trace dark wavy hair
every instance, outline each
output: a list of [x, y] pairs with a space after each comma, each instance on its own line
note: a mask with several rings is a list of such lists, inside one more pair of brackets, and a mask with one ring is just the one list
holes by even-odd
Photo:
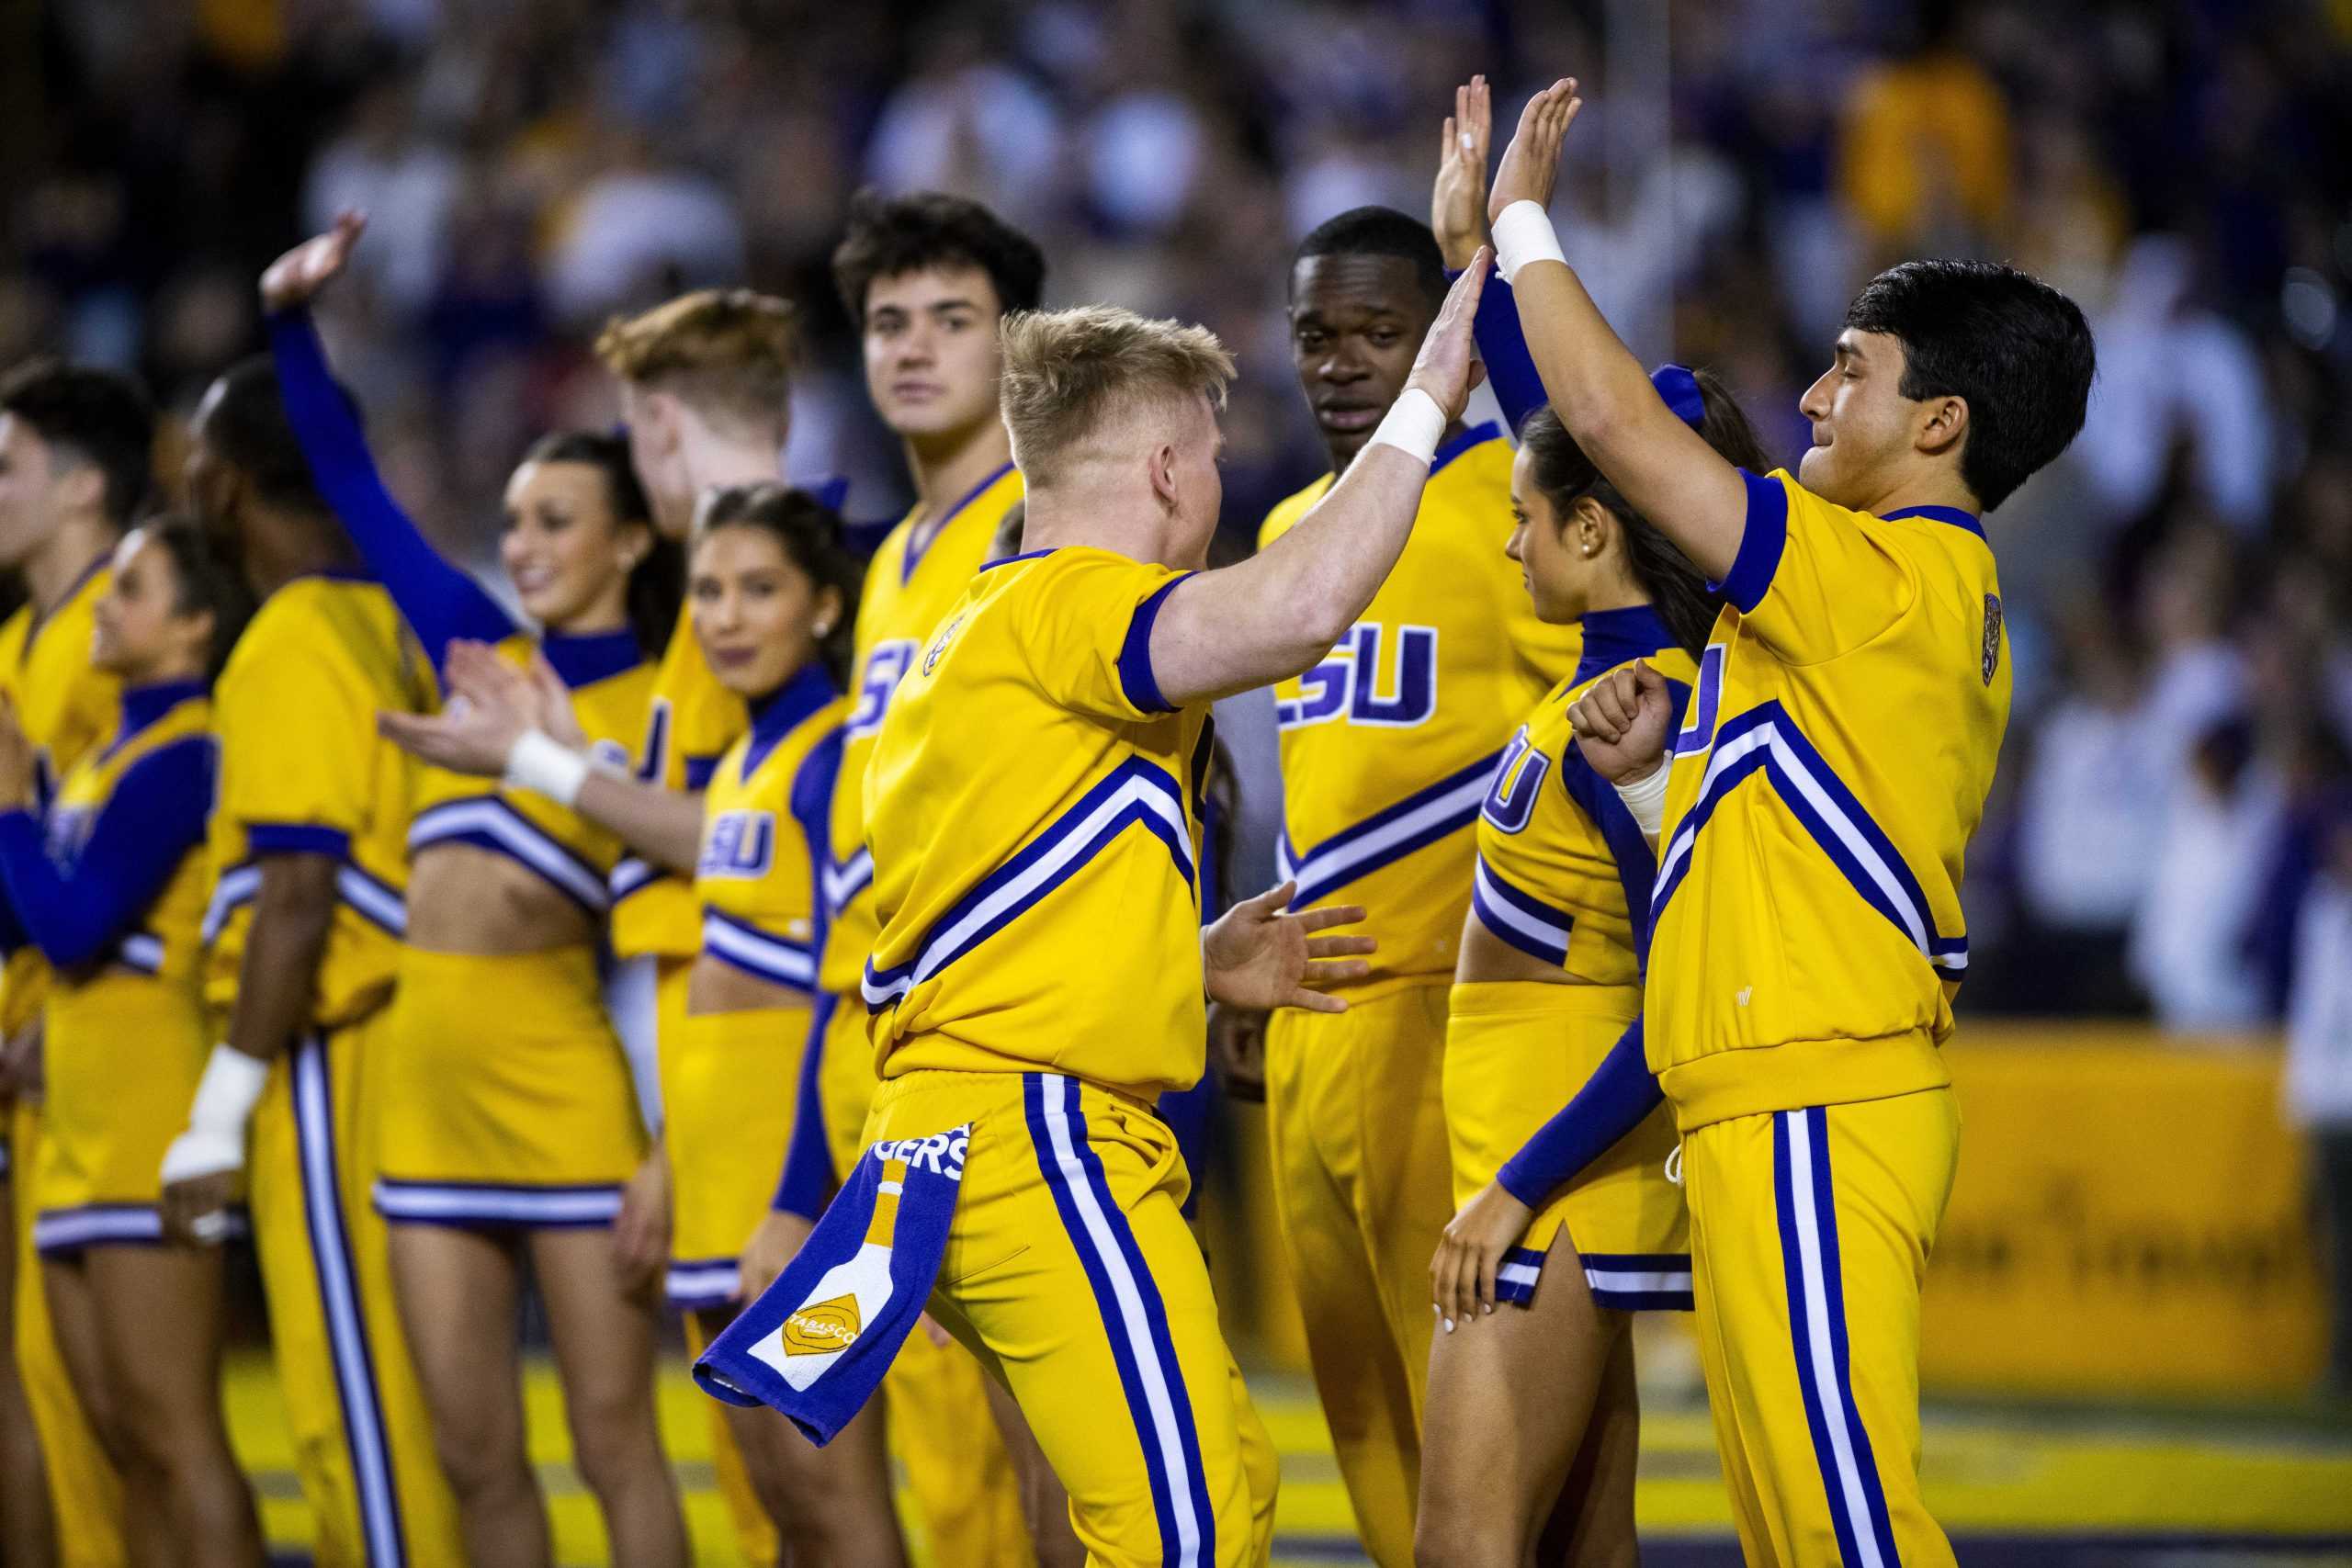
[[1933, 259], [1905, 262], [1879, 274], [1853, 299], [1845, 324], [1860, 332], [1890, 333], [1902, 344], [1905, 363], [1898, 391], [1912, 400], [1956, 395], [1968, 404], [1968, 423], [1959, 457], [1961, 476], [1985, 512], [1995, 509], [2032, 474], [2063, 453], [2083, 425], [2097, 365], [2093, 334], [2079, 308], [2062, 292], [2023, 272], [2003, 265], [1972, 260]]
[[128, 526], [148, 492], [156, 417], [146, 393], [135, 378], [108, 369], [38, 358], [0, 376], [0, 409], [38, 432], [44, 441], [96, 468], [102, 482], [101, 508], [117, 527]]
[[807, 574], [820, 590], [830, 586], [837, 592], [842, 605], [840, 618], [820, 645], [820, 651], [837, 683], [846, 684], [854, 637], [854, 618], [865, 572], [864, 563], [844, 546], [842, 520], [833, 510], [808, 492], [773, 480], [718, 488], [704, 496], [693, 532], [696, 544], [719, 528], [741, 526], [764, 530], [778, 541], [788, 559]]
[[217, 678], [255, 606], [245, 579], [217, 544], [192, 520], [166, 513], [146, 519], [140, 526], [144, 537], [155, 544], [171, 561], [175, 583], [173, 610], [178, 615], [211, 615], [212, 630], [207, 660], [206, 680]]
[[[1661, 533], [1634, 508], [1586, 455], [1548, 404], [1530, 413], [1520, 430], [1521, 446], [1531, 455], [1532, 480], [1547, 500], [1560, 526], [1577, 500], [1590, 497], [1609, 511], [1621, 524], [1634, 575], [1677, 644], [1695, 655], [1703, 649], [1723, 601], [1709, 590], [1706, 577]], [[1724, 384], [1709, 371], [1693, 371], [1704, 411], [1693, 426], [1715, 452], [1736, 466], [1759, 474], [1771, 467], [1747, 418]]]
[[868, 292], [875, 281], [933, 268], [972, 265], [988, 274], [1003, 315], [1039, 307], [1047, 262], [1038, 243], [978, 201], [940, 192], [920, 192], [890, 197], [868, 186], [852, 197], [846, 233], [831, 260], [836, 288], [852, 321], [863, 325]]
[[522, 463], [578, 463], [596, 468], [604, 483], [607, 501], [616, 525], [638, 525], [647, 530], [651, 547], [631, 571], [628, 584], [627, 609], [630, 628], [642, 652], [657, 658], [675, 628], [684, 590], [685, 557], [683, 546], [663, 537], [652, 523], [650, 506], [633, 466], [625, 434], [578, 430], [554, 432], [538, 438], [525, 453]]

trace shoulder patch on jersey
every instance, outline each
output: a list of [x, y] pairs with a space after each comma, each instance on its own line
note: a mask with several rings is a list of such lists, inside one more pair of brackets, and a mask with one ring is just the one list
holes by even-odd
[[1984, 596], [1984, 615], [1981, 666], [1983, 681], [1988, 687], [1998, 668], [2003, 621], [2003, 609], [1999, 596], [1988, 592]]
[[926, 677], [933, 673], [947, 645], [960, 629], [965, 616], [960, 615], [951, 620], [940, 630], [922, 659], [921, 668]]

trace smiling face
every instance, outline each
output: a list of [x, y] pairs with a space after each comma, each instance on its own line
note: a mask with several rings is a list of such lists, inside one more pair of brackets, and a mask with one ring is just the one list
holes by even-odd
[[179, 607], [183, 589], [169, 551], [143, 530], [135, 530], [124, 537], [116, 553], [109, 585], [96, 602], [90, 657], [94, 667], [131, 685], [202, 674], [211, 637], [212, 622], [209, 612], [183, 613]]
[[1003, 309], [988, 273], [975, 265], [928, 267], [874, 280], [867, 288], [862, 338], [865, 381], [875, 409], [893, 432], [912, 441], [956, 435], [997, 416], [1001, 355], [996, 328]]
[[650, 528], [642, 522], [624, 522], [613, 513], [610, 485], [594, 464], [568, 461], [528, 461], [516, 468], [506, 489], [500, 551], [503, 565], [526, 613], [551, 630], [571, 633], [613, 630], [625, 624], [628, 574], [650, 547]]
[[1343, 469], [1363, 446], [1404, 387], [1434, 314], [1413, 264], [1401, 256], [1362, 254], [1327, 254], [1302, 258], [1294, 267], [1290, 300], [1291, 344], [1298, 374], [1336, 470]]
[[1813, 445], [1799, 461], [1799, 479], [1806, 488], [1842, 506], [1867, 507], [1886, 489], [1887, 477], [1913, 453], [1920, 406], [1901, 394], [1905, 358], [1900, 340], [1890, 334], [1847, 328], [1837, 338], [1832, 366], [1810, 387], [1800, 400], [1800, 412], [1813, 423]]
[[844, 611], [836, 590], [821, 589], [789, 556], [781, 539], [766, 526], [739, 522], [707, 529], [695, 543], [690, 565], [688, 591], [696, 638], [720, 683], [735, 694], [754, 699], [775, 691], [819, 654], [822, 626], [830, 630]]

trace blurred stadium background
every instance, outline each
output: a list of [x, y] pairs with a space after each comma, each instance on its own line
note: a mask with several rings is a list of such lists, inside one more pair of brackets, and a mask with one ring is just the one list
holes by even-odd
[[[1052, 302], [1109, 299], [1207, 322], [1239, 351], [1226, 523], [1235, 543], [1324, 461], [1289, 367], [1282, 306], [1290, 245], [1318, 219], [1367, 200], [1425, 214], [1440, 118], [1471, 71], [1497, 79], [1498, 141], [1532, 85], [1572, 70], [1589, 92], [1556, 214], [1570, 254], [1640, 353], [1716, 367], [1792, 460], [1807, 438], [1795, 409], [1858, 280], [1901, 255], [1968, 253], [2012, 259], [2072, 292], [2097, 325], [2103, 376], [2074, 451], [1993, 517], [2017, 659], [2017, 716], [1968, 890], [1976, 952], [1956, 1055], [1967, 1150], [1927, 1302], [1928, 1492], [1972, 1561], [2224, 1561], [2256, 1552], [2352, 1560], [2352, 1336], [2327, 1260], [2352, 1258], [2352, 1106], [2299, 1090], [2288, 1063], [2352, 1053], [2352, 13], [2346, 0], [2179, 0], [1933, 5], [1904, 0], [1142, 0], [962, 5], [592, 0], [0, 0], [0, 365], [42, 349], [137, 369], [181, 413], [219, 367], [258, 344], [253, 280], [267, 259], [347, 204], [369, 209], [374, 231], [323, 321], [403, 502], [487, 569], [500, 482], [530, 435], [612, 415], [585, 341], [607, 314], [699, 283], [745, 281], [799, 301], [809, 331], [786, 472], [849, 478], [853, 517], [892, 518], [905, 502], [896, 450], [869, 414], [825, 263], [855, 186], [946, 187], [990, 201], [1046, 243]], [[1255, 1112], [1228, 1111], [1208, 1181], [1221, 1290], [1287, 1450], [1282, 1556], [1355, 1562], [1265, 1223]], [[1641, 1510], [1656, 1562], [1723, 1558], [1725, 1518], [1694, 1366], [1670, 1336], [1645, 1347], [1649, 1414]], [[304, 1536], [264, 1360], [244, 1358], [232, 1399], [278, 1545]], [[534, 1389], [566, 1562], [603, 1561], [593, 1509], [566, 1475], [551, 1384]], [[710, 1560], [728, 1551], [683, 1380], [667, 1395]]]

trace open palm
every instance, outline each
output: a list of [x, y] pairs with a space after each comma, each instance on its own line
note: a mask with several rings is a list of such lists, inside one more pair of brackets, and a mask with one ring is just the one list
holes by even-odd
[[1357, 906], [1330, 907], [1295, 913], [1285, 911], [1296, 884], [1288, 883], [1235, 906], [1203, 933], [1203, 958], [1210, 998], [1227, 1006], [1263, 1009], [1288, 1007], [1330, 1012], [1346, 1010], [1345, 1000], [1323, 993], [1320, 987], [1365, 976], [1370, 968], [1362, 956], [1376, 950], [1376, 942], [1367, 937], [1313, 935], [1330, 927], [1362, 921], [1366, 910]]

